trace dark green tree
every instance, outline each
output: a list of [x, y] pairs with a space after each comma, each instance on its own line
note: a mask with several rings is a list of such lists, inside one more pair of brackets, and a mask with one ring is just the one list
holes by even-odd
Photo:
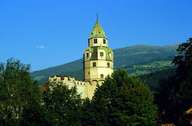
[[83, 101], [82, 99], [83, 105], [84, 106], [82, 106], [80, 111], [81, 115], [81, 125], [84, 126], [95, 126], [96, 124], [95, 125], [96, 119], [96, 113], [95, 113], [96, 111], [93, 104], [92, 103], [90, 99], [84, 99]]
[[34, 104], [36, 103], [32, 104], [29, 106], [24, 108], [21, 121], [20, 122], [20, 126], [49, 126], [49, 124], [47, 120], [46, 119], [46, 111], [44, 107], [43, 109], [43, 106], [39, 104]]
[[92, 125], [99, 126], [109, 126], [113, 125], [118, 126], [154, 126], [156, 123], [156, 108], [153, 102], [153, 96], [151, 92], [147, 86], [146, 86], [140, 81], [137, 78], [128, 76], [127, 72], [123, 70], [118, 70], [112, 74], [112, 77], [107, 78], [103, 84], [103, 85], [98, 87], [96, 91], [91, 104], [92, 104], [92, 109], [95, 113], [95, 117], [93, 118], [92, 119]]
[[177, 83], [175, 86], [175, 89], [178, 94], [179, 99], [180, 98], [185, 102], [186, 106], [192, 105], [192, 38], [190, 38], [184, 43], [180, 44], [177, 50], [178, 54], [174, 59], [173, 62], [175, 64], [176, 68], [176, 74], [175, 76]]
[[[81, 100], [79, 95], [77, 95], [76, 88], [74, 88], [68, 89], [68, 87], [63, 85], [55, 84], [56, 86], [52, 86], [54, 87], [48, 89], [43, 95], [44, 107], [47, 111], [46, 112], [46, 118], [50, 126], [77, 126], [81, 125], [80, 122], [80, 109], [82, 106]], [[54, 84], [50, 84], [53, 85], [55, 85]]]
[[171, 76], [167, 77], [167, 79], [161, 80], [160, 85], [160, 90], [158, 95], [157, 96], [156, 100], [159, 107], [161, 118], [159, 119], [163, 122], [173, 122], [178, 125], [184, 125], [184, 121], [185, 121], [184, 117], [184, 113], [192, 104], [192, 38], [189, 38], [187, 41], [179, 45], [177, 49], [177, 54], [173, 60], [173, 64], [175, 65], [175, 72], [173, 72]]
[[31, 78], [29, 73], [30, 69], [29, 65], [25, 65], [23, 64], [19, 61], [12, 58], [13, 59], [8, 59], [6, 63], [4, 63], [0, 64], [0, 125], [6, 126], [10, 126], [15, 125], [15, 126], [20, 125], [20, 122], [23, 117], [22, 117], [24, 108], [27, 108], [33, 104], [38, 104], [40, 101], [40, 94], [39, 89], [37, 85]]

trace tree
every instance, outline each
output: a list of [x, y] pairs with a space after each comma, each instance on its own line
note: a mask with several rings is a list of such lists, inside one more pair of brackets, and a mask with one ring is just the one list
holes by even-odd
[[96, 111], [93, 104], [92, 104], [91, 100], [87, 98], [88, 99], [83, 99], [82, 102], [83, 102], [83, 106], [82, 106], [80, 111], [81, 115], [81, 125], [84, 126], [95, 126], [96, 124], [95, 125], [96, 119], [96, 115], [95, 113]]
[[184, 43], [180, 44], [177, 50], [178, 54], [174, 59], [173, 62], [175, 64], [176, 68], [176, 73], [175, 77], [177, 81], [177, 83], [175, 89], [177, 92], [180, 98], [185, 102], [186, 106], [192, 105], [192, 38], [190, 38]]
[[113, 125], [118, 126], [154, 126], [156, 122], [155, 120], [156, 118], [156, 108], [153, 102], [153, 96], [148, 87], [146, 86], [140, 81], [137, 78], [128, 76], [127, 72], [123, 70], [118, 70], [112, 74], [112, 77], [107, 78], [103, 84], [102, 86], [98, 87], [93, 98], [92, 103], [91, 103], [94, 109], [95, 113], [95, 123], [93, 119], [93, 124], [91, 125], [100, 126], [109, 126]]
[[11, 58], [12, 59], [8, 59], [6, 63], [1, 63], [0, 66], [0, 122], [1, 120], [0, 125], [8, 126], [11, 125], [19, 125], [22, 117], [23, 111], [24, 109], [33, 104], [38, 104], [40, 100], [40, 94], [39, 89], [37, 85], [31, 78], [29, 73], [30, 69], [29, 65], [25, 65], [23, 64], [18, 60]]
[[30, 106], [24, 108], [22, 116], [20, 123], [20, 126], [49, 126], [49, 124], [47, 120], [46, 119], [46, 111], [41, 104], [39, 104], [33, 103], [35, 104], [31, 104]]
[[[82, 106], [80, 97], [81, 96], [77, 95], [76, 88], [74, 88], [68, 89], [68, 87], [63, 85], [55, 84], [55, 85], [57, 85], [53, 87], [48, 89], [43, 95], [44, 107], [47, 111], [46, 112], [46, 119], [48, 122], [50, 126], [79, 126], [80, 124], [80, 107]], [[54, 84], [50, 84], [53, 85], [54, 85]]]
[[162, 122], [167, 121], [173, 122], [178, 125], [184, 125], [183, 121], [185, 121], [184, 117], [184, 113], [192, 104], [192, 38], [189, 38], [187, 41], [179, 45], [177, 49], [177, 54], [173, 60], [173, 64], [175, 65], [175, 70], [172, 74], [171, 76], [167, 77], [167, 79], [161, 80], [159, 93], [157, 96], [156, 100], [159, 106], [160, 113]]

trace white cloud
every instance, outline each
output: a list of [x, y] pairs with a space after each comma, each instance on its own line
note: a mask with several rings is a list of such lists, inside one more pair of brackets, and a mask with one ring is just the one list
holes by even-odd
[[37, 45], [36, 48], [39, 49], [45, 49], [47, 47], [44, 45]]

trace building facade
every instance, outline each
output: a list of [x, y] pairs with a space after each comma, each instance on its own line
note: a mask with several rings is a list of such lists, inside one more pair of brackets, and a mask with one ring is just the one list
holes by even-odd
[[108, 47], [108, 40], [103, 29], [99, 23], [98, 19], [97, 19], [88, 39], [88, 48], [86, 48], [83, 54], [83, 62], [84, 80], [82, 81], [76, 80], [75, 78], [71, 77], [63, 77], [57, 76], [49, 77], [49, 82], [50, 82], [55, 85], [50, 85], [52, 86], [56, 86], [57, 84], [62, 85], [67, 85], [69, 88], [76, 87], [77, 91], [81, 96], [83, 98], [87, 98], [91, 99], [93, 96], [97, 85], [101, 85], [106, 77], [110, 76], [113, 72], [113, 53], [112, 49]]

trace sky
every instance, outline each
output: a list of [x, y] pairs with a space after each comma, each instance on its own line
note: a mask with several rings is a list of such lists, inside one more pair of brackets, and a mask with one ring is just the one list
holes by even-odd
[[87, 40], [94, 24], [96, 20], [96, 16], [98, 13], [100, 23], [103, 27], [109, 40], [110, 47], [114, 49], [134, 45], [146, 44], [149, 45], [171, 45], [180, 43], [185, 41], [190, 37], [192, 37], [192, 0], [0, 0], [0, 62], [5, 62], [8, 58], [13, 57], [26, 64], [31, 64], [31, 70], [34, 71], [57, 65], [63, 64], [77, 59], [82, 58], [83, 51], [87, 46]]

